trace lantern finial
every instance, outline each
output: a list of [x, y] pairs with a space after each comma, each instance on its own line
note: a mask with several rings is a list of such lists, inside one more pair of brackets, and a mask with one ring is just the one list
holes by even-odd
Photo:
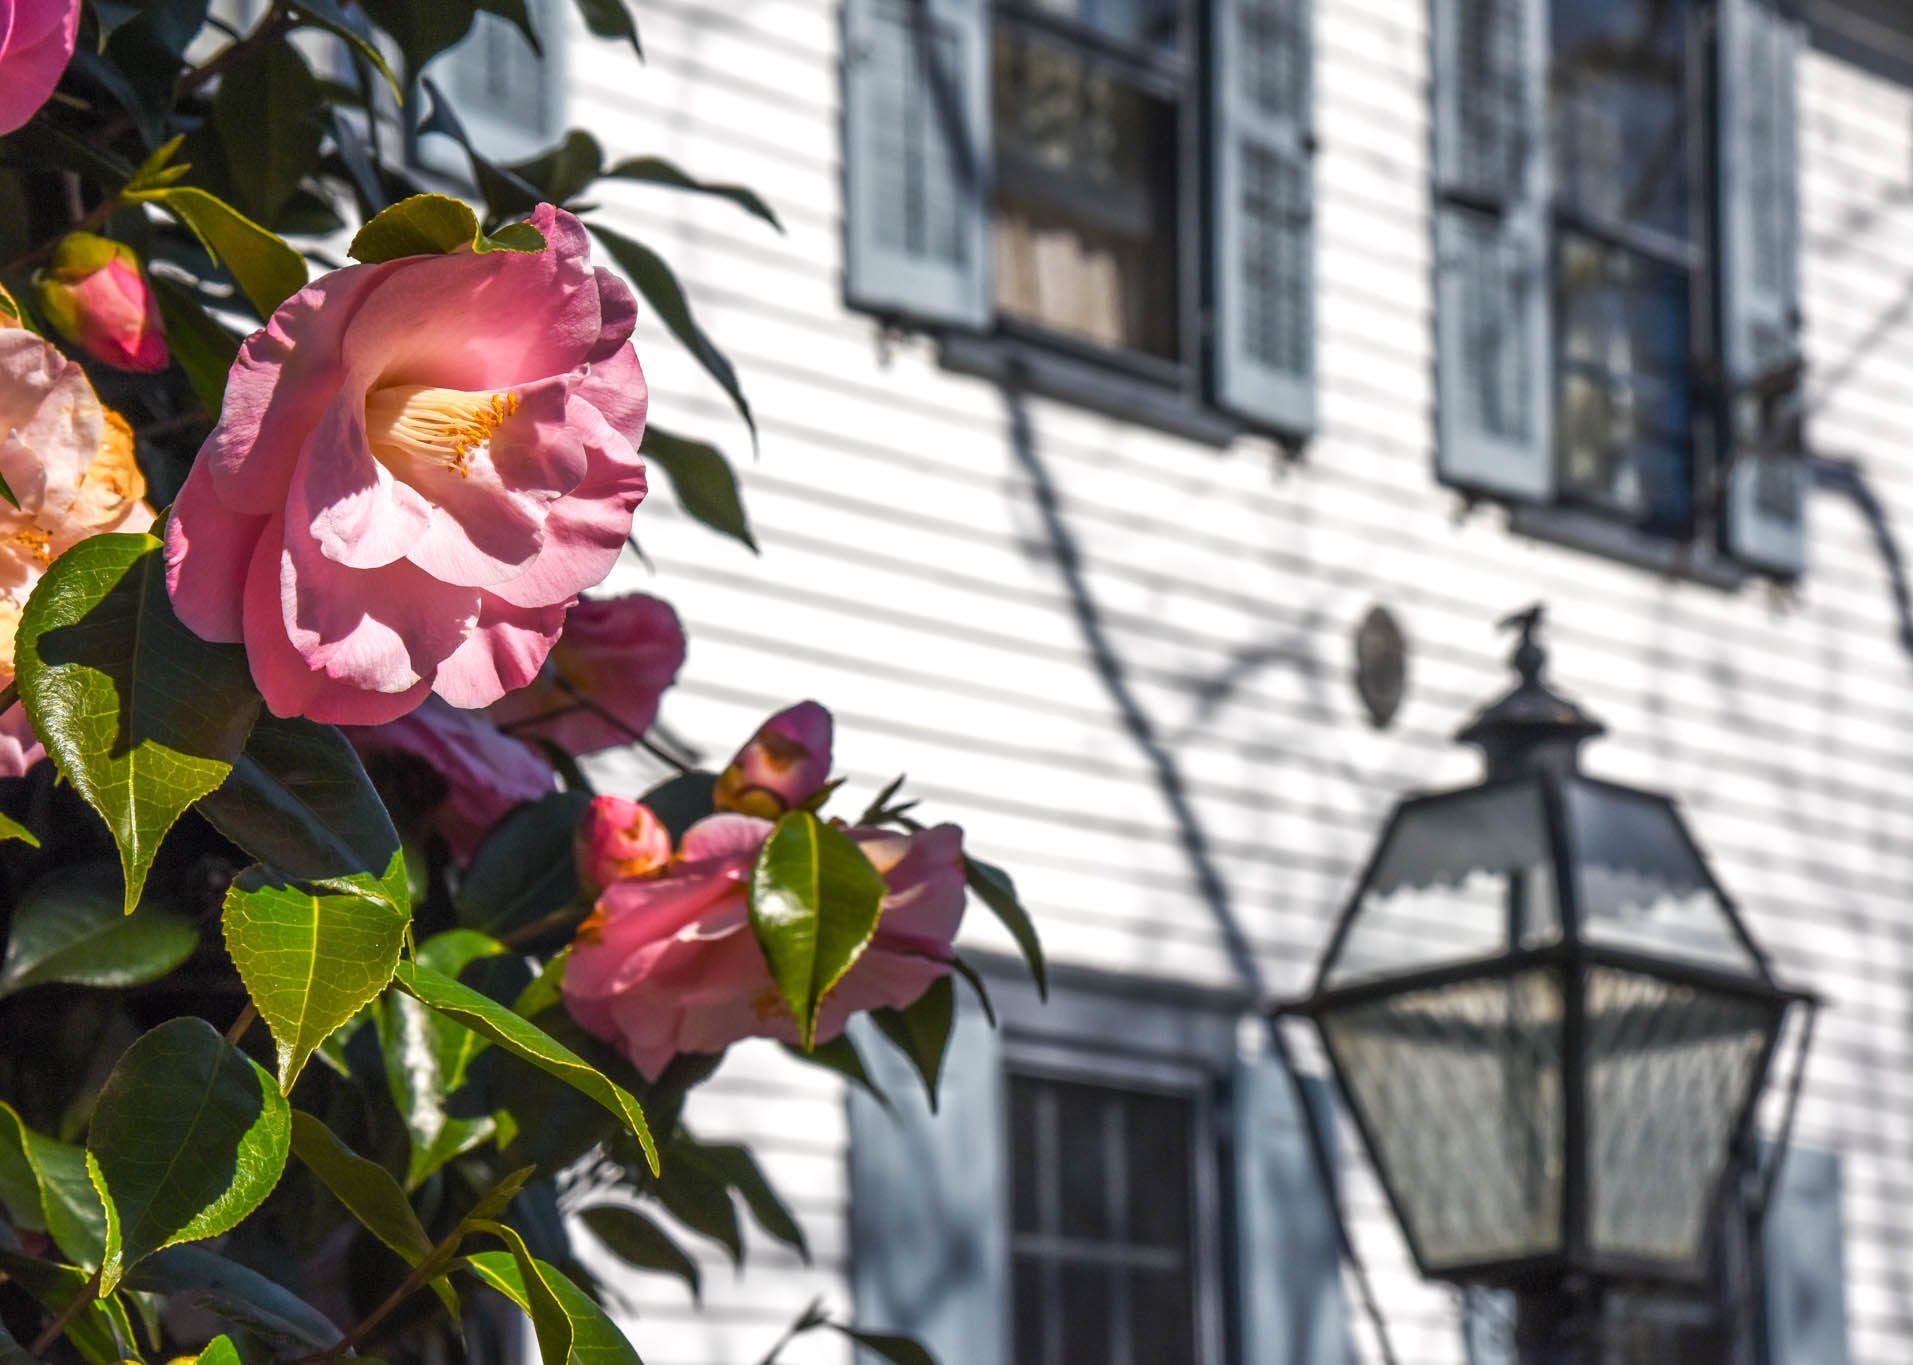
[[1604, 732], [1604, 727], [1571, 701], [1554, 692], [1544, 680], [1546, 653], [1537, 639], [1546, 605], [1537, 603], [1500, 621], [1499, 629], [1519, 628], [1520, 636], [1509, 662], [1521, 680], [1514, 689], [1483, 711], [1458, 733], [1457, 740], [1482, 747], [1491, 778], [1547, 766], [1573, 770], [1581, 743]]

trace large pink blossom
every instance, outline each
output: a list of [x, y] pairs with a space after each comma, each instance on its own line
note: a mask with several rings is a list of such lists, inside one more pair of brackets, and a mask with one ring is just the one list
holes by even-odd
[[[617, 881], [604, 892], [571, 950], [563, 985], [566, 1007], [580, 1026], [612, 1043], [651, 1080], [679, 1053], [713, 1053], [746, 1036], [768, 1036], [796, 1043], [799, 1032], [748, 924], [747, 884], [758, 851], [773, 825], [756, 817], [720, 812], [687, 830], [678, 860], [663, 875]], [[910, 834], [870, 829], [847, 830], [883, 876], [888, 889], [872, 942], [822, 1002], [815, 1035], [819, 1043], [839, 1036], [852, 1013], [873, 1008], [908, 1006], [948, 970], [965, 896], [960, 829], [945, 825]]]
[[398, 811], [404, 818], [444, 837], [454, 856], [467, 861], [491, 827], [518, 805], [554, 791], [554, 774], [527, 746], [499, 732], [484, 716], [452, 708], [436, 698], [428, 698], [415, 711], [376, 727], [344, 727], [347, 736], [374, 769], [379, 759], [397, 756], [421, 762], [443, 779], [444, 795], [431, 809]]
[[410, 712], [432, 691], [459, 708], [483, 707], [535, 678], [578, 592], [601, 581], [622, 549], [646, 481], [638, 453], [648, 394], [629, 336], [636, 318], [631, 293], [607, 272], [590, 268], [584, 231], [574, 216], [544, 204], [531, 218], [548, 240], [544, 251], [429, 255], [332, 271], [289, 300], [244, 345], [230, 375], [222, 412], [174, 506], [166, 538], [169, 585], [179, 618], [205, 639], [245, 643], [254, 679], [272, 712], [344, 724], [378, 724]]
[[23, 126], [49, 98], [74, 52], [81, 6], [80, 0], [0, 0], [0, 136]]
[[685, 636], [676, 613], [668, 603], [645, 593], [582, 600], [572, 608], [539, 676], [528, 686], [507, 695], [492, 707], [493, 718], [519, 736], [547, 738], [576, 756], [626, 744], [645, 732], [656, 718], [661, 694], [674, 682], [686, 656]]

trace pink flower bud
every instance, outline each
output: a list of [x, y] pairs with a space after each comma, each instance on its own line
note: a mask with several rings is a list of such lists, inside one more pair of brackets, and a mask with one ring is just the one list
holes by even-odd
[[94, 359], [119, 369], [150, 373], [165, 369], [170, 360], [156, 298], [142, 272], [137, 255], [126, 245], [84, 232], [74, 232], [60, 241], [50, 268], [35, 277], [39, 305], [63, 337], [79, 345]]
[[827, 709], [813, 701], [806, 701], [782, 711], [765, 722], [719, 777], [714, 792], [716, 808], [772, 819], [805, 803], [825, 785], [831, 764], [832, 718]]
[[588, 895], [595, 896], [618, 881], [649, 875], [666, 867], [672, 852], [670, 834], [646, 805], [618, 797], [600, 796], [593, 799], [574, 838], [580, 879]]

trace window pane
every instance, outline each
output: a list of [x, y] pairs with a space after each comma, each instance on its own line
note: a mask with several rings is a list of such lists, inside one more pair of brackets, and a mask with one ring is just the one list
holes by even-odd
[[1565, 203], [1601, 220], [1648, 227], [1683, 239], [1690, 233], [1688, 139], [1686, 118], [1687, 6], [1680, 0], [1553, 0], [1550, 99], [1556, 184]]
[[1061, 1305], [1063, 1348], [1058, 1365], [1111, 1365], [1115, 1333], [1111, 1332], [1112, 1292], [1112, 1271], [1103, 1266], [1064, 1266], [1058, 1276]]
[[1557, 273], [1561, 326], [1561, 390], [1557, 420], [1563, 492], [1656, 531], [1684, 530], [1692, 515], [1691, 403], [1687, 377], [1689, 346], [1689, 279], [1685, 272], [1578, 234], [1562, 233]]
[[994, 82], [997, 195], [994, 219], [996, 302], [1001, 313], [1107, 347], [1133, 349], [1173, 358], [1178, 350], [1176, 106], [1145, 93], [1117, 72], [1064, 41], [1004, 24], [996, 33]]
[[1154, 1365], [1158, 1362], [1180, 1362], [1196, 1359], [1197, 1345], [1193, 1336], [1195, 1317], [1191, 1297], [1193, 1282], [1186, 1274], [1167, 1272], [1132, 1272], [1127, 1278], [1125, 1297], [1131, 1336], [1134, 1342], [1133, 1360], [1139, 1365]]
[[1129, 1238], [1136, 1245], [1185, 1251], [1190, 1243], [1189, 1136], [1190, 1108], [1186, 1101], [1168, 1097], [1134, 1095], [1127, 1098]]
[[1050, 1087], [1057, 1110], [1060, 1147], [1061, 1222], [1059, 1232], [1071, 1237], [1104, 1238], [1115, 1232], [1109, 1217], [1110, 1191], [1106, 1172], [1108, 1153], [1106, 1126], [1112, 1105], [1107, 1093], [1091, 1087], [1058, 1084]]
[[1174, 48], [1178, 35], [1178, 0], [1021, 0], [1022, 7], [1076, 20], [1120, 41], [1148, 46], [1157, 51]]
[[1049, 1269], [1042, 1260], [1032, 1256], [1017, 1255], [1013, 1265], [1014, 1333], [1014, 1358], [1018, 1365], [1051, 1365], [1054, 1358], [1049, 1346], [1052, 1324], [1055, 1313], [1054, 1297], [1048, 1292]]
[[1017, 1157], [1011, 1164], [1012, 1194], [1012, 1230], [1018, 1232], [1037, 1232], [1055, 1229], [1046, 1226], [1043, 1215], [1041, 1190], [1047, 1185], [1054, 1187], [1054, 1138], [1045, 1141], [1039, 1125], [1038, 1110], [1042, 1098], [1040, 1084], [1023, 1077], [1012, 1077], [1009, 1085], [1010, 1105], [1010, 1149]]

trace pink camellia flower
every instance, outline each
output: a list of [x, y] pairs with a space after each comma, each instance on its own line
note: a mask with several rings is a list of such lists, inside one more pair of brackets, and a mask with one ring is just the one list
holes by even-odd
[[12, 132], [27, 122], [50, 97], [75, 49], [81, 0], [0, 0], [0, 136]]
[[[456, 858], [468, 860], [491, 827], [515, 807], [555, 791], [554, 774], [530, 748], [501, 733], [481, 715], [456, 709], [435, 698], [428, 698], [416, 710], [396, 720], [374, 727], [343, 727], [346, 735], [374, 771], [385, 758], [420, 760], [443, 780], [444, 794], [430, 810], [395, 811], [443, 837]], [[438, 793], [424, 794], [427, 805]]]
[[587, 894], [593, 897], [620, 880], [647, 876], [662, 870], [671, 858], [671, 836], [647, 805], [614, 796], [594, 797], [574, 838], [579, 878]]
[[39, 305], [59, 332], [100, 362], [119, 369], [150, 373], [165, 369], [170, 360], [157, 300], [133, 250], [124, 244], [83, 232], [72, 233], [61, 240], [50, 267], [34, 278]]
[[624, 596], [582, 600], [573, 606], [538, 678], [528, 686], [505, 696], [490, 709], [494, 719], [517, 735], [547, 738], [578, 757], [631, 742], [655, 721], [661, 694], [674, 682], [686, 655], [685, 637], [676, 613], [666, 601], [643, 593]]
[[830, 712], [816, 701], [805, 701], [776, 714], [765, 722], [720, 775], [714, 788], [717, 808], [772, 819], [803, 804], [825, 786], [831, 764], [832, 720]]
[[[771, 821], [720, 812], [688, 830], [678, 860], [661, 876], [615, 882], [604, 892], [572, 947], [563, 984], [566, 1007], [582, 1028], [612, 1043], [653, 1081], [678, 1052], [713, 1053], [748, 1035], [799, 1041], [797, 1023], [774, 983], [748, 922], [747, 885], [758, 850], [772, 828]], [[847, 830], [884, 877], [888, 890], [872, 942], [822, 1002], [815, 1036], [820, 1043], [839, 1036], [852, 1013], [870, 1008], [907, 1006], [949, 970], [951, 944], [962, 918], [965, 894], [960, 829], [947, 824], [909, 835], [869, 829]]]
[[23, 777], [32, 766], [47, 757], [45, 750], [32, 728], [23, 706], [17, 703], [0, 714], [0, 778]]
[[432, 691], [459, 708], [483, 708], [536, 677], [578, 592], [602, 580], [622, 549], [646, 481], [638, 450], [648, 398], [629, 338], [637, 311], [629, 291], [607, 272], [590, 268], [584, 230], [573, 215], [543, 204], [530, 220], [546, 236], [546, 249], [419, 256], [332, 271], [290, 299], [240, 348], [220, 415], [173, 508], [166, 535], [169, 589], [179, 618], [204, 639], [245, 643], [254, 680], [272, 712], [344, 724], [379, 724], [410, 712]]

